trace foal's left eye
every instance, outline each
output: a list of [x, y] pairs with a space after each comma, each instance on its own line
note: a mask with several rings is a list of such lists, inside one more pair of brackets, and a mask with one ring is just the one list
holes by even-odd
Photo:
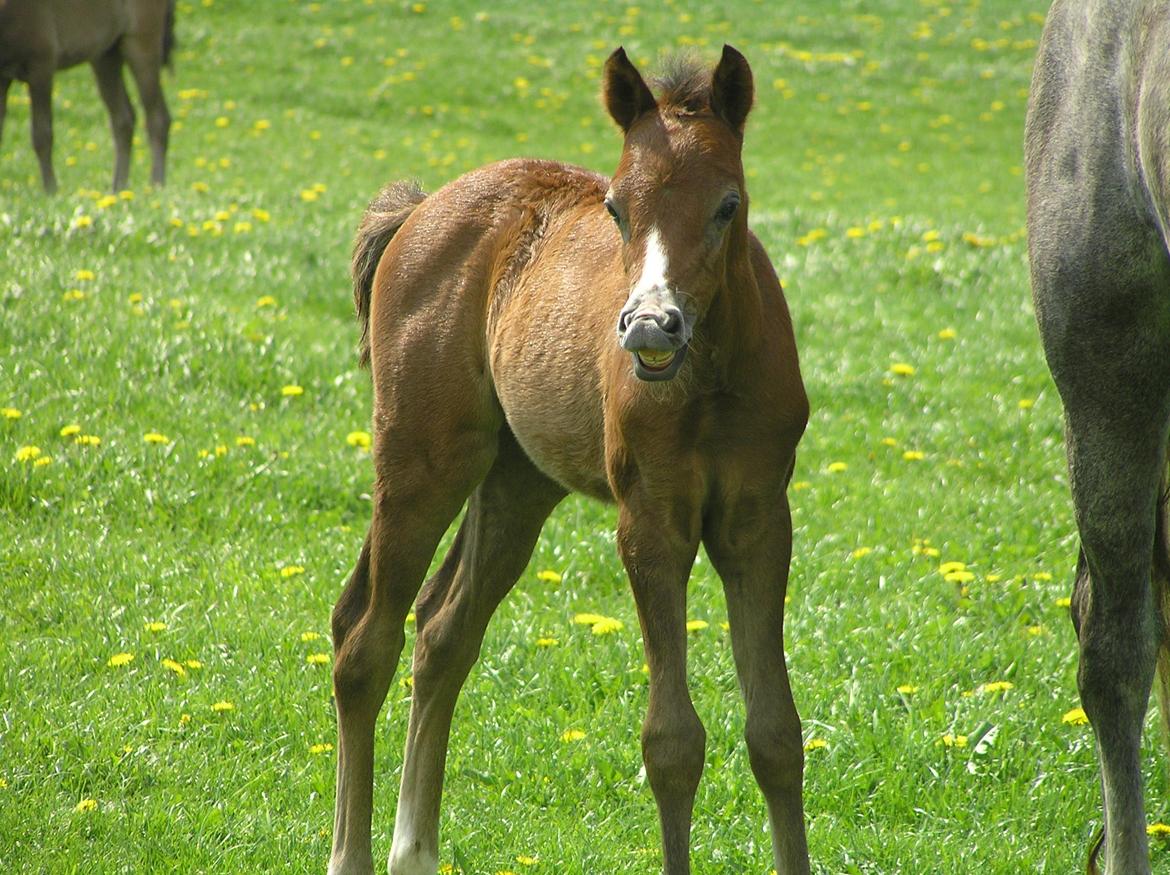
[[739, 208], [741, 200], [739, 196], [735, 194], [730, 194], [725, 198], [714, 216], [714, 220], [717, 224], [722, 225], [729, 223]]
[[611, 200], [607, 199], [604, 202], [604, 206], [609, 215], [616, 223], [621, 224], [621, 218], [614, 204]]

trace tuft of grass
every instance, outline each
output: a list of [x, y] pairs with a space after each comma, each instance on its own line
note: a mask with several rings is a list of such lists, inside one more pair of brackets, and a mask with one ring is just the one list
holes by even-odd
[[[57, 79], [57, 168], [65, 195], [44, 198], [26, 137], [28, 100], [14, 88], [0, 166], [0, 403], [21, 415], [0, 419], [0, 860], [16, 871], [301, 871], [325, 868], [332, 817], [335, 732], [330, 683], [329, 611], [359, 550], [369, 518], [370, 456], [346, 437], [369, 428], [369, 377], [357, 369], [347, 263], [354, 225], [381, 183], [414, 176], [429, 190], [481, 163], [524, 153], [613, 170], [621, 141], [597, 101], [601, 62], [620, 43], [645, 69], [665, 50], [691, 49], [711, 58], [728, 41], [750, 58], [758, 90], [745, 150], [753, 225], [787, 286], [813, 411], [791, 493], [797, 535], [785, 640], [807, 743], [805, 802], [815, 871], [852, 873], [1069, 871], [1078, 867], [1099, 816], [1092, 733], [1061, 717], [1076, 705], [1074, 640], [1064, 606], [1076, 550], [1056, 399], [1033, 330], [1025, 258], [1020, 146], [1026, 90], [1043, 7], [1039, 2], [874, 3], [558, 4], [535, 13], [529, 5], [340, 0], [252, 7], [206, 0], [178, 5], [180, 49], [165, 88], [175, 117], [167, 188], [107, 199], [112, 151], [105, 115], [88, 75], [70, 71]], [[466, 873], [652, 871], [660, 865], [656, 817], [637, 742], [647, 694], [637, 619], [613, 542], [613, 510], [573, 497], [555, 512], [518, 587], [498, 612], [455, 716], [442, 821], [442, 858]], [[689, 615], [709, 624], [690, 635], [691, 690], [708, 730], [707, 767], [696, 805], [693, 856], [696, 872], [770, 872], [766, 816], [742, 747], [743, 720], [718, 579], [701, 555], [691, 585]], [[377, 748], [375, 855], [388, 853], [409, 698], [407, 650], [388, 701]], [[1151, 820], [1164, 820], [1166, 773], [1151, 731], [1145, 748]], [[619, 619], [625, 627], [603, 636], [571, 621], [581, 611]], [[131, 182], [143, 186], [149, 158], [136, 141]], [[1170, 872], [1170, 858], [1155, 840], [1156, 870]], [[939, 572], [945, 561], [965, 564], [958, 578]]]

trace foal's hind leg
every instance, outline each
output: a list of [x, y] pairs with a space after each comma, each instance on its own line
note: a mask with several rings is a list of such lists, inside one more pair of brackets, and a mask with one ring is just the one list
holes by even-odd
[[810, 871], [802, 802], [803, 751], [800, 720], [790, 689], [783, 644], [784, 601], [792, 548], [792, 521], [782, 482], [774, 495], [754, 503], [746, 515], [724, 507], [713, 513], [705, 537], [708, 554], [724, 583], [733, 651], [747, 710], [745, 735], [751, 766], [766, 800], [772, 836], [775, 871], [781, 875], [806, 875]]
[[116, 46], [92, 62], [93, 68], [101, 96], [108, 110], [115, 149], [115, 163], [112, 189], [116, 192], [125, 188], [127, 183], [132, 139], [135, 121], [135, 113], [125, 86], [122, 71], [122, 56]]
[[389, 869], [392, 875], [434, 875], [438, 865], [438, 822], [449, 732], [457, 696], [479, 654], [489, 619], [525, 567], [545, 519], [566, 491], [539, 472], [505, 429], [501, 434], [499, 453], [487, 477], [472, 496], [455, 544], [438, 574], [428, 582], [418, 600], [412, 705]]
[[1138, 875], [1150, 872], [1140, 766], [1140, 740], [1162, 631], [1151, 581], [1158, 487], [1165, 456], [1167, 427], [1170, 416], [1170, 386], [1164, 385], [1170, 341], [1156, 326], [1166, 322], [1155, 310], [1142, 312], [1135, 324], [1099, 330], [1100, 354], [1078, 344], [1076, 365], [1070, 366], [1049, 346], [1050, 359], [1057, 359], [1053, 371], [1065, 405], [1070, 479], [1084, 556], [1074, 601], [1080, 654], [1078, 681], [1082, 702], [1096, 735], [1101, 769], [1106, 831], [1105, 862], [1108, 875]]
[[333, 851], [329, 867], [331, 875], [372, 872], [371, 836], [374, 736], [376, 718], [388, 691], [404, 642], [404, 622], [439, 540], [494, 458], [498, 423], [462, 430], [457, 437], [434, 428], [445, 417], [433, 410], [428, 425], [420, 423], [412, 431], [401, 425], [380, 425], [375, 444], [377, 479], [371, 524], [361, 556], [333, 614], [335, 661], [333, 676], [338, 718], [338, 768]]

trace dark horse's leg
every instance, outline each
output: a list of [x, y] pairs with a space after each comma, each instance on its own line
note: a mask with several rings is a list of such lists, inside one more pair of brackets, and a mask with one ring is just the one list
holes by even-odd
[[158, 21], [151, 21], [149, 26], [144, 25], [142, 33], [128, 33], [120, 43], [122, 53], [133, 74], [144, 110], [151, 153], [151, 182], [158, 187], [165, 184], [165, 164], [171, 119], [161, 84], [161, 70], [163, 63], [163, 18], [164, 8], [159, 3]]
[[28, 86], [31, 103], [31, 132], [32, 142], [40, 167], [44, 189], [50, 194], [57, 191], [57, 182], [52, 165], [53, 130], [52, 125], [52, 93], [53, 69], [49, 66], [37, 66], [29, 71]]
[[115, 148], [115, 163], [113, 179], [113, 189], [116, 193], [127, 186], [131, 146], [135, 121], [135, 114], [124, 81], [122, 71], [122, 56], [116, 45], [98, 58], [91, 62], [102, 98], [108, 111]]
[[498, 457], [484, 481], [472, 495], [458, 537], [439, 572], [427, 584], [418, 599], [412, 706], [389, 869], [392, 874], [434, 872], [438, 865], [438, 825], [445, 761], [451, 722], [458, 694], [477, 658], [490, 617], [526, 566], [545, 519], [566, 491], [537, 470], [505, 428], [501, 434]]
[[3, 129], [6, 116], [8, 93], [13, 79], [4, 76], [0, 76], [0, 142], [2, 142]]

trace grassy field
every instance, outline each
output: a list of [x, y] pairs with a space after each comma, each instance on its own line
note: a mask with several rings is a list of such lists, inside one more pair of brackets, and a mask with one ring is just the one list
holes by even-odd
[[[691, 47], [712, 59], [727, 41], [749, 56], [759, 90], [744, 149], [754, 226], [781, 273], [793, 312], [813, 413], [791, 489], [797, 535], [786, 637], [807, 742], [806, 805], [814, 870], [824, 873], [1073, 872], [1099, 817], [1090, 728], [1064, 717], [1076, 707], [1074, 639], [1065, 607], [1076, 546], [1063, 465], [1059, 403], [1045, 369], [1031, 315], [1023, 235], [1022, 128], [1029, 73], [1045, 5], [1037, 0], [612, 4], [574, 0], [553, 6], [345, 0], [256, 4], [180, 2], [176, 66], [166, 85], [175, 122], [166, 190], [146, 189], [147, 150], [136, 144], [130, 194], [107, 197], [113, 145], [88, 72], [58, 78], [56, 159], [63, 195], [40, 193], [23, 90], [14, 88], [0, 165], [0, 866], [18, 872], [323, 872], [329, 849], [335, 761], [328, 616], [370, 519], [369, 376], [359, 369], [347, 269], [353, 229], [368, 199], [387, 180], [415, 176], [429, 189], [485, 161], [521, 154], [560, 158], [610, 172], [621, 141], [598, 101], [600, 63], [618, 43], [651, 67], [662, 50]], [[572, 497], [551, 518], [528, 571], [498, 614], [455, 717], [442, 828], [443, 861], [466, 874], [651, 872], [660, 866], [656, 817], [637, 742], [647, 692], [637, 623], [613, 540], [613, 510]], [[692, 693], [708, 731], [707, 767], [696, 805], [693, 857], [696, 873], [770, 872], [765, 813], [741, 741], [743, 722], [718, 580], [701, 556], [690, 593]], [[387, 706], [377, 757], [375, 856], [386, 857], [409, 700], [406, 655]], [[1146, 740], [1151, 821], [1166, 819], [1166, 772], [1154, 731]], [[601, 637], [572, 619], [582, 611], [618, 618], [625, 627]], [[1156, 842], [1155, 868], [1170, 873], [1170, 854]]]

